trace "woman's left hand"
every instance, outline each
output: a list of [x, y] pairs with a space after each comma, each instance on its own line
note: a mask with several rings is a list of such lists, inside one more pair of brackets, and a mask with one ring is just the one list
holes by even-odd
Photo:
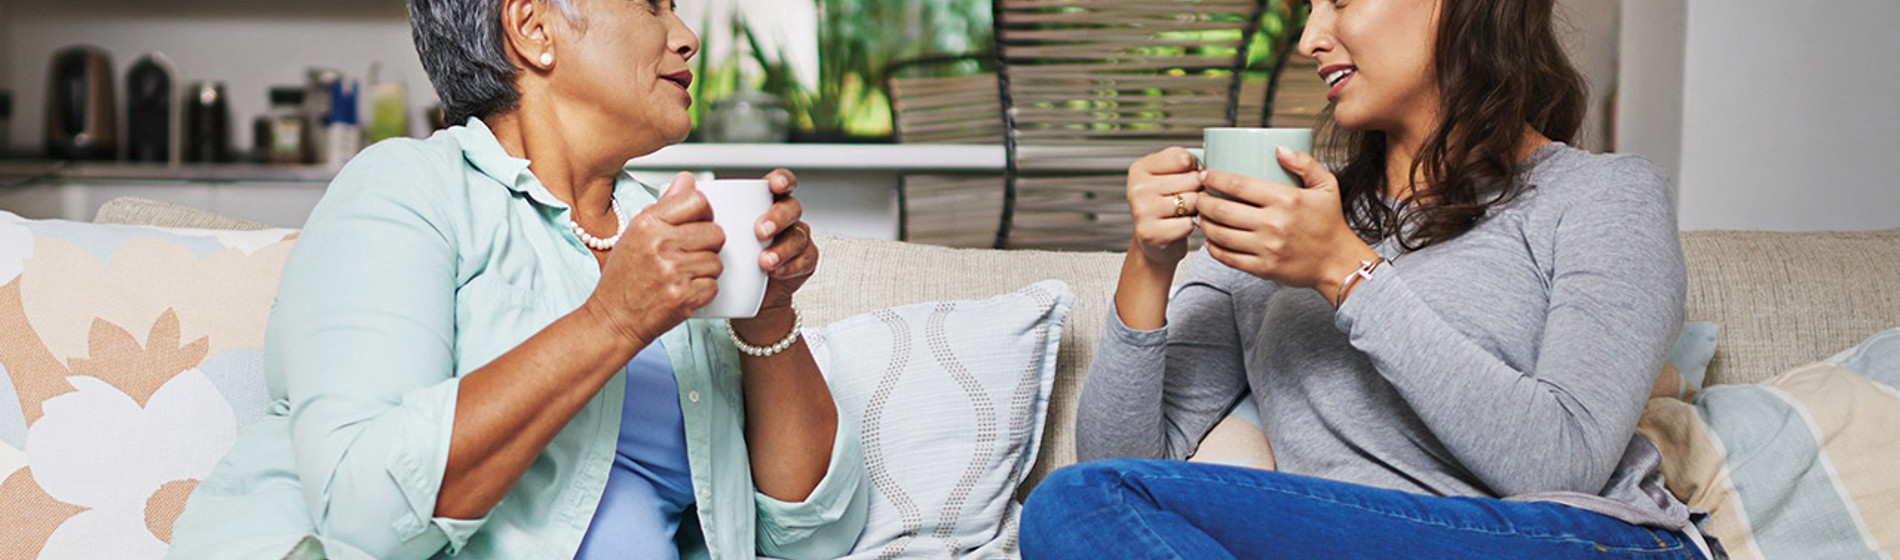
[[774, 203], [755, 225], [755, 235], [768, 246], [760, 253], [759, 266], [768, 273], [768, 283], [760, 312], [791, 307], [793, 295], [809, 278], [816, 269], [819, 259], [819, 251], [813, 243], [809, 226], [802, 221], [802, 205], [792, 194], [797, 187], [797, 179], [790, 170], [778, 169], [766, 175], [765, 179], [775, 199]]
[[1316, 289], [1331, 302], [1343, 277], [1360, 267], [1362, 261], [1377, 259], [1377, 255], [1345, 222], [1338, 182], [1335, 175], [1309, 155], [1281, 148], [1276, 154], [1282, 166], [1305, 182], [1305, 188], [1217, 171], [1206, 172], [1204, 186], [1240, 199], [1235, 201], [1215, 196], [1196, 197], [1196, 206], [1211, 257], [1229, 266], [1287, 287]]

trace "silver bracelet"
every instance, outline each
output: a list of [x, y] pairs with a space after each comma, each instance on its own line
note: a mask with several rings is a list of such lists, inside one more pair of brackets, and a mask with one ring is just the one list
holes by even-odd
[[1343, 305], [1344, 294], [1361, 280], [1369, 281], [1373, 272], [1387, 261], [1382, 257], [1377, 257], [1373, 260], [1367, 261], [1361, 261], [1361, 266], [1350, 273], [1342, 279], [1334, 300], [1335, 309]]
[[781, 340], [769, 346], [762, 347], [750, 345], [740, 338], [733, 327], [730, 320], [726, 321], [725, 327], [728, 335], [739, 351], [747, 355], [758, 357], [769, 357], [780, 353], [791, 347], [799, 338], [802, 327], [802, 316], [795, 307], [791, 309], [794, 319], [794, 323], [789, 334]]

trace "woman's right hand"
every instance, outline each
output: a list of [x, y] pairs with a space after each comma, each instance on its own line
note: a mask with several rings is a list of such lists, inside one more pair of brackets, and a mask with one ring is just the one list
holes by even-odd
[[583, 307], [635, 348], [645, 346], [690, 317], [694, 311], [710, 302], [718, 292], [717, 279], [723, 269], [717, 253], [725, 241], [723, 231], [713, 222], [710, 204], [694, 186], [691, 174], [680, 173], [656, 202], [631, 219], [625, 232], [606, 260], [598, 286]]
[[1172, 147], [1139, 159], [1130, 166], [1126, 192], [1134, 228], [1133, 248], [1144, 258], [1154, 264], [1172, 266], [1187, 255], [1187, 238], [1194, 229], [1193, 216], [1196, 200], [1202, 194], [1202, 181], [1197, 160], [1191, 153], [1181, 147]]

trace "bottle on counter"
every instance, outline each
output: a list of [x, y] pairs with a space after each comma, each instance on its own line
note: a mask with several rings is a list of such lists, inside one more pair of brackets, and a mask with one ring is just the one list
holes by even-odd
[[9, 136], [12, 112], [12, 93], [8, 90], [0, 90], [0, 157], [5, 157], [10, 153], [11, 145]]
[[307, 70], [306, 93], [304, 105], [305, 119], [312, 126], [311, 163], [325, 163], [331, 159], [325, 151], [329, 143], [326, 137], [327, 128], [333, 103], [331, 93], [344, 78], [339, 71], [329, 69], [312, 67]]
[[221, 81], [203, 81], [192, 84], [185, 89], [183, 128], [184, 142], [183, 161], [197, 163], [223, 163], [229, 161], [231, 145], [231, 116], [225, 86]]
[[384, 78], [380, 64], [373, 65], [370, 74], [370, 117], [367, 129], [370, 145], [389, 138], [409, 136], [409, 113], [407, 105], [408, 101], [405, 83], [398, 77], [391, 79]]
[[350, 160], [361, 149], [363, 137], [359, 119], [358, 98], [359, 84], [353, 81], [346, 85], [340, 81], [333, 85], [330, 94], [332, 102], [325, 128], [324, 135], [326, 144], [323, 150], [326, 165], [339, 166]]
[[276, 86], [269, 89], [270, 108], [266, 114], [258, 118], [254, 127], [254, 142], [257, 161], [277, 165], [294, 165], [314, 162], [311, 127], [304, 114], [305, 89], [298, 86]]

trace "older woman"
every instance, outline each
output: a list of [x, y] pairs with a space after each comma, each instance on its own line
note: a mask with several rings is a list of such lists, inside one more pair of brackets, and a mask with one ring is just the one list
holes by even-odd
[[281, 558], [302, 540], [331, 557], [418, 558], [445, 555], [480, 558], [825, 557], [848, 551], [863, 523], [865, 490], [856, 439], [839, 416], [808, 350], [794, 339], [797, 320], [790, 298], [818, 264], [788, 171], [767, 176], [778, 202], [757, 222], [756, 235], [769, 244], [758, 263], [772, 278], [758, 316], [725, 324], [687, 318], [715, 295], [722, 235], [689, 175], [661, 191], [635, 182], [623, 169], [624, 162], [685, 138], [689, 130], [689, 60], [700, 45], [666, 0], [410, 0], [417, 49], [455, 127], [422, 141], [389, 141], [367, 149], [340, 173], [313, 214], [288, 264], [268, 334], [265, 369], [274, 404], [270, 415], [246, 431], [217, 470], [196, 489], [175, 528], [173, 557]]

